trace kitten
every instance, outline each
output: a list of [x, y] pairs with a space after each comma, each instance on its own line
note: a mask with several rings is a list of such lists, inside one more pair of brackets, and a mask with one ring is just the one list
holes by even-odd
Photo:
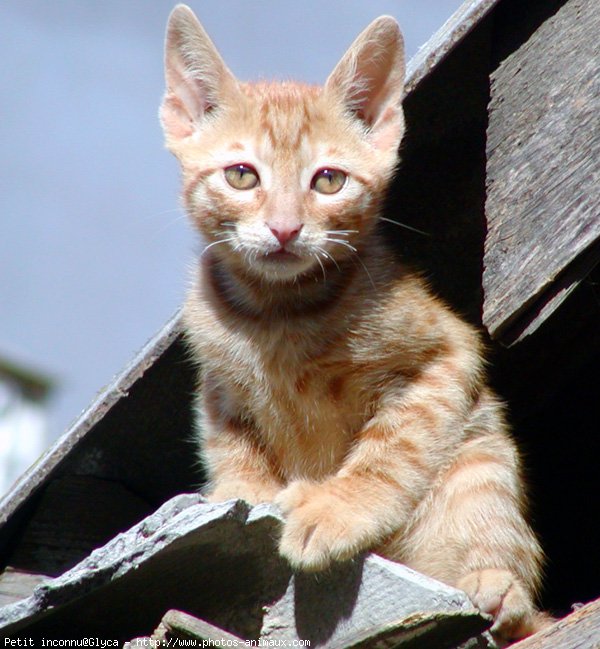
[[501, 404], [485, 385], [481, 346], [477, 333], [449, 310], [387, 250], [376, 225], [386, 190], [395, 169], [404, 128], [402, 108], [404, 61], [402, 37], [393, 18], [379, 17], [359, 36], [321, 88], [294, 83], [241, 83], [235, 79], [189, 8], [179, 4], [170, 16], [166, 44], [166, 93], [160, 113], [168, 145], [182, 165], [184, 202], [192, 221], [207, 242], [184, 311], [188, 340], [203, 372], [201, 450], [210, 480], [208, 494], [213, 502], [238, 497], [253, 503], [275, 501], [286, 516], [279, 549], [295, 569], [315, 571], [369, 549], [466, 591], [477, 606], [495, 617], [493, 632], [504, 638], [526, 637], [544, 622], [532, 603], [540, 579], [542, 551], [523, 517], [525, 502], [517, 452], [507, 432]]

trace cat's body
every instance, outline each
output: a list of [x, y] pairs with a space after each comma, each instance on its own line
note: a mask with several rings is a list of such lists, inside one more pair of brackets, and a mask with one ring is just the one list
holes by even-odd
[[402, 39], [393, 19], [379, 18], [360, 36], [321, 89], [295, 84], [241, 84], [234, 79], [188, 8], [178, 7], [171, 16], [166, 49], [167, 92], [161, 113], [168, 145], [182, 163], [186, 208], [208, 242], [184, 310], [187, 333], [195, 358], [202, 364], [202, 454], [210, 477], [209, 496], [213, 501], [239, 497], [254, 503], [274, 500], [287, 515], [279, 548], [296, 569], [317, 570], [370, 549], [466, 590], [478, 606], [496, 616], [495, 632], [506, 637], [520, 637], [533, 631], [538, 617], [531, 602], [539, 584], [541, 551], [523, 517], [524, 499], [517, 453], [506, 431], [501, 404], [485, 385], [480, 344], [476, 331], [459, 319], [387, 250], [376, 225], [388, 182], [395, 169], [403, 125], [401, 106], [403, 67]]

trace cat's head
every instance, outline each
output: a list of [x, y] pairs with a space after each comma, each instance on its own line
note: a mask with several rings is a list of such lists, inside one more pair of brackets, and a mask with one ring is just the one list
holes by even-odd
[[160, 113], [168, 147], [182, 163], [184, 203], [193, 221], [211, 247], [211, 254], [252, 274], [273, 281], [286, 281], [354, 255], [375, 222], [383, 196], [397, 163], [397, 152], [404, 128], [402, 108], [404, 69], [403, 38], [393, 17], [379, 17], [360, 34], [321, 88], [295, 83], [241, 83], [232, 75], [192, 11], [184, 5], [177, 5], [168, 20], [165, 59], [167, 89]]

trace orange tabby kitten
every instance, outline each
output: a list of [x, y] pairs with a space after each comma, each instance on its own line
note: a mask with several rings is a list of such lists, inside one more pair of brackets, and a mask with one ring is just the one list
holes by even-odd
[[398, 162], [398, 150], [404, 129], [402, 107], [404, 64], [402, 37], [391, 17], [379, 17], [357, 39], [321, 88], [294, 83], [241, 83], [235, 79], [191, 11], [181, 4], [170, 16], [166, 46], [167, 90], [161, 112], [168, 147], [182, 163], [184, 201], [192, 221], [208, 242], [185, 306], [186, 333], [203, 371], [201, 450], [210, 478], [208, 496], [214, 501], [240, 497], [252, 503], [274, 501], [286, 515], [279, 549], [295, 569], [319, 570], [369, 549], [465, 590], [477, 606], [495, 616], [494, 632], [505, 639], [526, 636], [543, 622], [531, 603], [540, 579], [541, 549], [523, 517], [524, 499], [517, 452], [508, 434], [501, 405], [485, 384], [479, 336], [438, 300], [388, 252], [376, 226], [386, 189]]

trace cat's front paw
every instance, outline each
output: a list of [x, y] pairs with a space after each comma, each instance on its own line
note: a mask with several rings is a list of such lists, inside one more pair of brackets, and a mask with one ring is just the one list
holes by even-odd
[[297, 481], [292, 483], [278, 495], [275, 501], [282, 510], [286, 518], [279, 546], [280, 554], [287, 559], [293, 568], [308, 571], [318, 571], [327, 568], [332, 562], [350, 559], [366, 548], [369, 544], [365, 528], [361, 526], [360, 518], [347, 502], [339, 498], [328, 483], [315, 484], [303, 481]]
[[486, 569], [470, 573], [457, 582], [457, 588], [465, 591], [475, 606], [483, 612], [490, 614], [495, 619], [491, 631], [494, 635], [504, 640], [517, 640], [528, 636], [540, 629], [543, 615], [536, 610], [529, 594], [519, 579], [511, 571], [500, 569]]

